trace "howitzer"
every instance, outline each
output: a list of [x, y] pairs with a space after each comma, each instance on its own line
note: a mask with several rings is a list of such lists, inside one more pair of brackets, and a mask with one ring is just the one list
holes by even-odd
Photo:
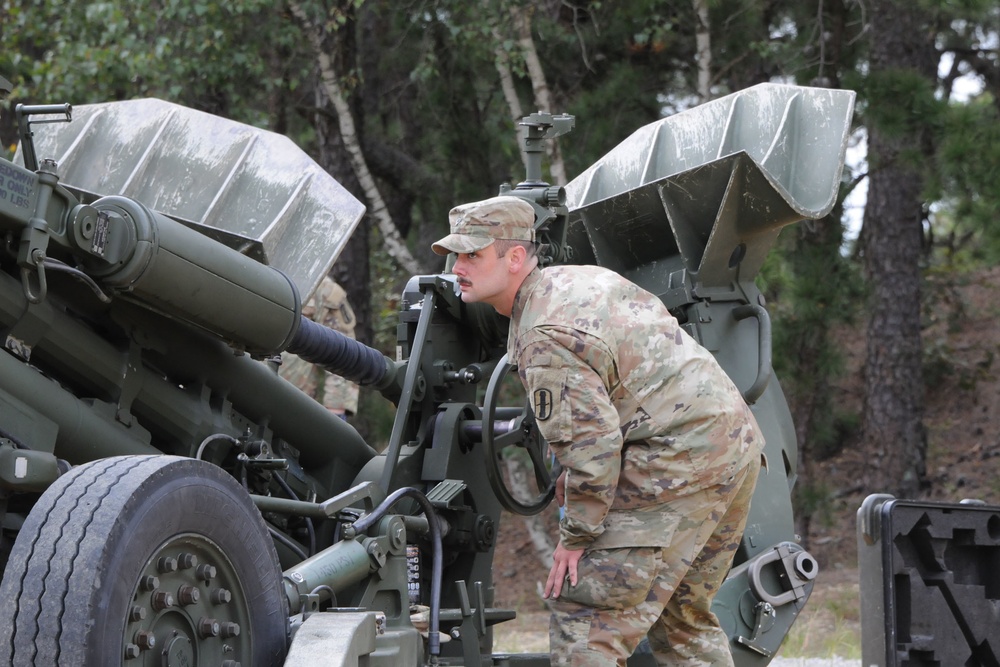
[[[15, 162], [0, 161], [0, 228], [6, 241], [0, 271], [0, 467], [4, 571], [0, 594], [0, 653], [9, 664], [164, 665], [549, 665], [547, 654], [493, 654], [493, 628], [517, 613], [494, 606], [493, 555], [501, 513], [537, 514], [554, 495], [545, 445], [525, 404], [501, 405], [510, 368], [504, 357], [506, 320], [487, 307], [462, 303], [451, 274], [412, 276], [402, 293], [395, 360], [301, 317], [301, 305], [333, 263], [363, 212], [361, 205], [284, 138], [153, 99], [102, 105], [18, 107], [22, 144]], [[853, 102], [851, 92], [767, 85], [732, 95], [641, 129], [563, 189], [541, 181], [541, 142], [571, 129], [572, 118], [538, 113], [525, 118], [528, 179], [500, 189], [534, 204], [547, 262], [586, 262], [607, 265], [660, 296], [691, 332], [718, 357], [753, 405], [767, 440], [767, 467], [758, 486], [746, 535], [715, 606], [739, 665], [767, 665], [808, 597], [818, 566], [795, 541], [790, 500], [797, 452], [788, 409], [770, 371], [770, 325], [754, 278], [781, 226], [828, 213], [836, 197]], [[387, 445], [378, 453], [350, 426], [278, 376], [273, 357], [286, 350], [379, 391], [398, 406]], [[527, 452], [535, 488], [527, 498], [508, 488], [500, 460], [513, 449]], [[640, 653], [629, 664], [652, 664]]]

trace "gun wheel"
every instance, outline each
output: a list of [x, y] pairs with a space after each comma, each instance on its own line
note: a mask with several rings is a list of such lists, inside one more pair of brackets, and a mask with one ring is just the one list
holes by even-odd
[[276, 554], [262, 518], [244, 490], [225, 471], [204, 461], [156, 455], [113, 457], [72, 468], [40, 497], [17, 537], [0, 591], [0, 662], [11, 665], [89, 665], [227, 667], [282, 664], [287, 647], [287, 605]]
[[[494, 492], [502, 506], [513, 513], [525, 516], [537, 515], [551, 502], [555, 492], [555, 484], [548, 469], [548, 445], [539, 430], [530, 406], [526, 405], [511, 416], [504, 414], [505, 426], [497, 429], [499, 412], [498, 408], [499, 396], [504, 380], [516, 366], [509, 363], [505, 354], [496, 367], [489, 381], [484, 401], [482, 433], [482, 438], [487, 461], [486, 471]], [[526, 500], [519, 500], [507, 484], [504, 474], [504, 450], [510, 447], [519, 447], [528, 453], [538, 492], [534, 497]]]

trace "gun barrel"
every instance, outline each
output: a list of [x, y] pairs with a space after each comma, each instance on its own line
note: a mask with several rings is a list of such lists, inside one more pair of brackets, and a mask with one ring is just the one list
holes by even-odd
[[302, 316], [294, 338], [286, 350], [305, 360], [323, 367], [330, 372], [362, 385], [373, 385], [380, 389], [395, 376], [394, 363], [380, 352], [337, 331], [321, 325], [307, 318]]

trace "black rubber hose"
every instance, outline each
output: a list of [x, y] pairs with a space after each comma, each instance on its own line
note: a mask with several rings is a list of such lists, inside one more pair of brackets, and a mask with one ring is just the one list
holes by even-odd
[[412, 487], [405, 487], [397, 490], [391, 494], [378, 506], [365, 516], [354, 523], [353, 527], [356, 533], [364, 533], [387, 512], [389, 508], [404, 496], [409, 496], [417, 500], [428, 520], [433, 547], [429, 629], [428, 636], [428, 649], [431, 655], [440, 655], [440, 637], [439, 632], [440, 602], [443, 568], [443, 556], [441, 530], [434, 508], [427, 497], [417, 489]]
[[394, 369], [391, 361], [380, 352], [337, 331], [324, 326], [305, 317], [301, 317], [300, 325], [287, 349], [291, 353], [297, 355], [308, 362], [322, 366], [330, 372], [361, 385], [380, 385]]

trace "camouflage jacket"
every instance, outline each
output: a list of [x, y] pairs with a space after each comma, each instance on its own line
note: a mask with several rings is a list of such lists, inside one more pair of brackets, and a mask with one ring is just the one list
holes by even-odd
[[531, 272], [515, 296], [508, 345], [509, 359], [516, 364], [540, 429], [567, 473], [565, 514], [560, 525], [560, 539], [567, 549], [642, 546], [668, 546], [670, 537], [662, 509], [666, 500], [728, 480], [762, 452], [763, 439], [752, 413], [732, 381], [709, 352], [687, 334], [658, 298], [608, 269], [590, 266], [559, 266]]
[[[357, 410], [359, 389], [357, 385], [289, 353], [283, 353], [280, 375], [332, 411], [344, 411], [347, 415], [354, 415]], [[347, 300], [346, 291], [327, 276], [303, 308], [303, 315], [320, 324], [338, 331], [354, 339], [355, 316]]]

